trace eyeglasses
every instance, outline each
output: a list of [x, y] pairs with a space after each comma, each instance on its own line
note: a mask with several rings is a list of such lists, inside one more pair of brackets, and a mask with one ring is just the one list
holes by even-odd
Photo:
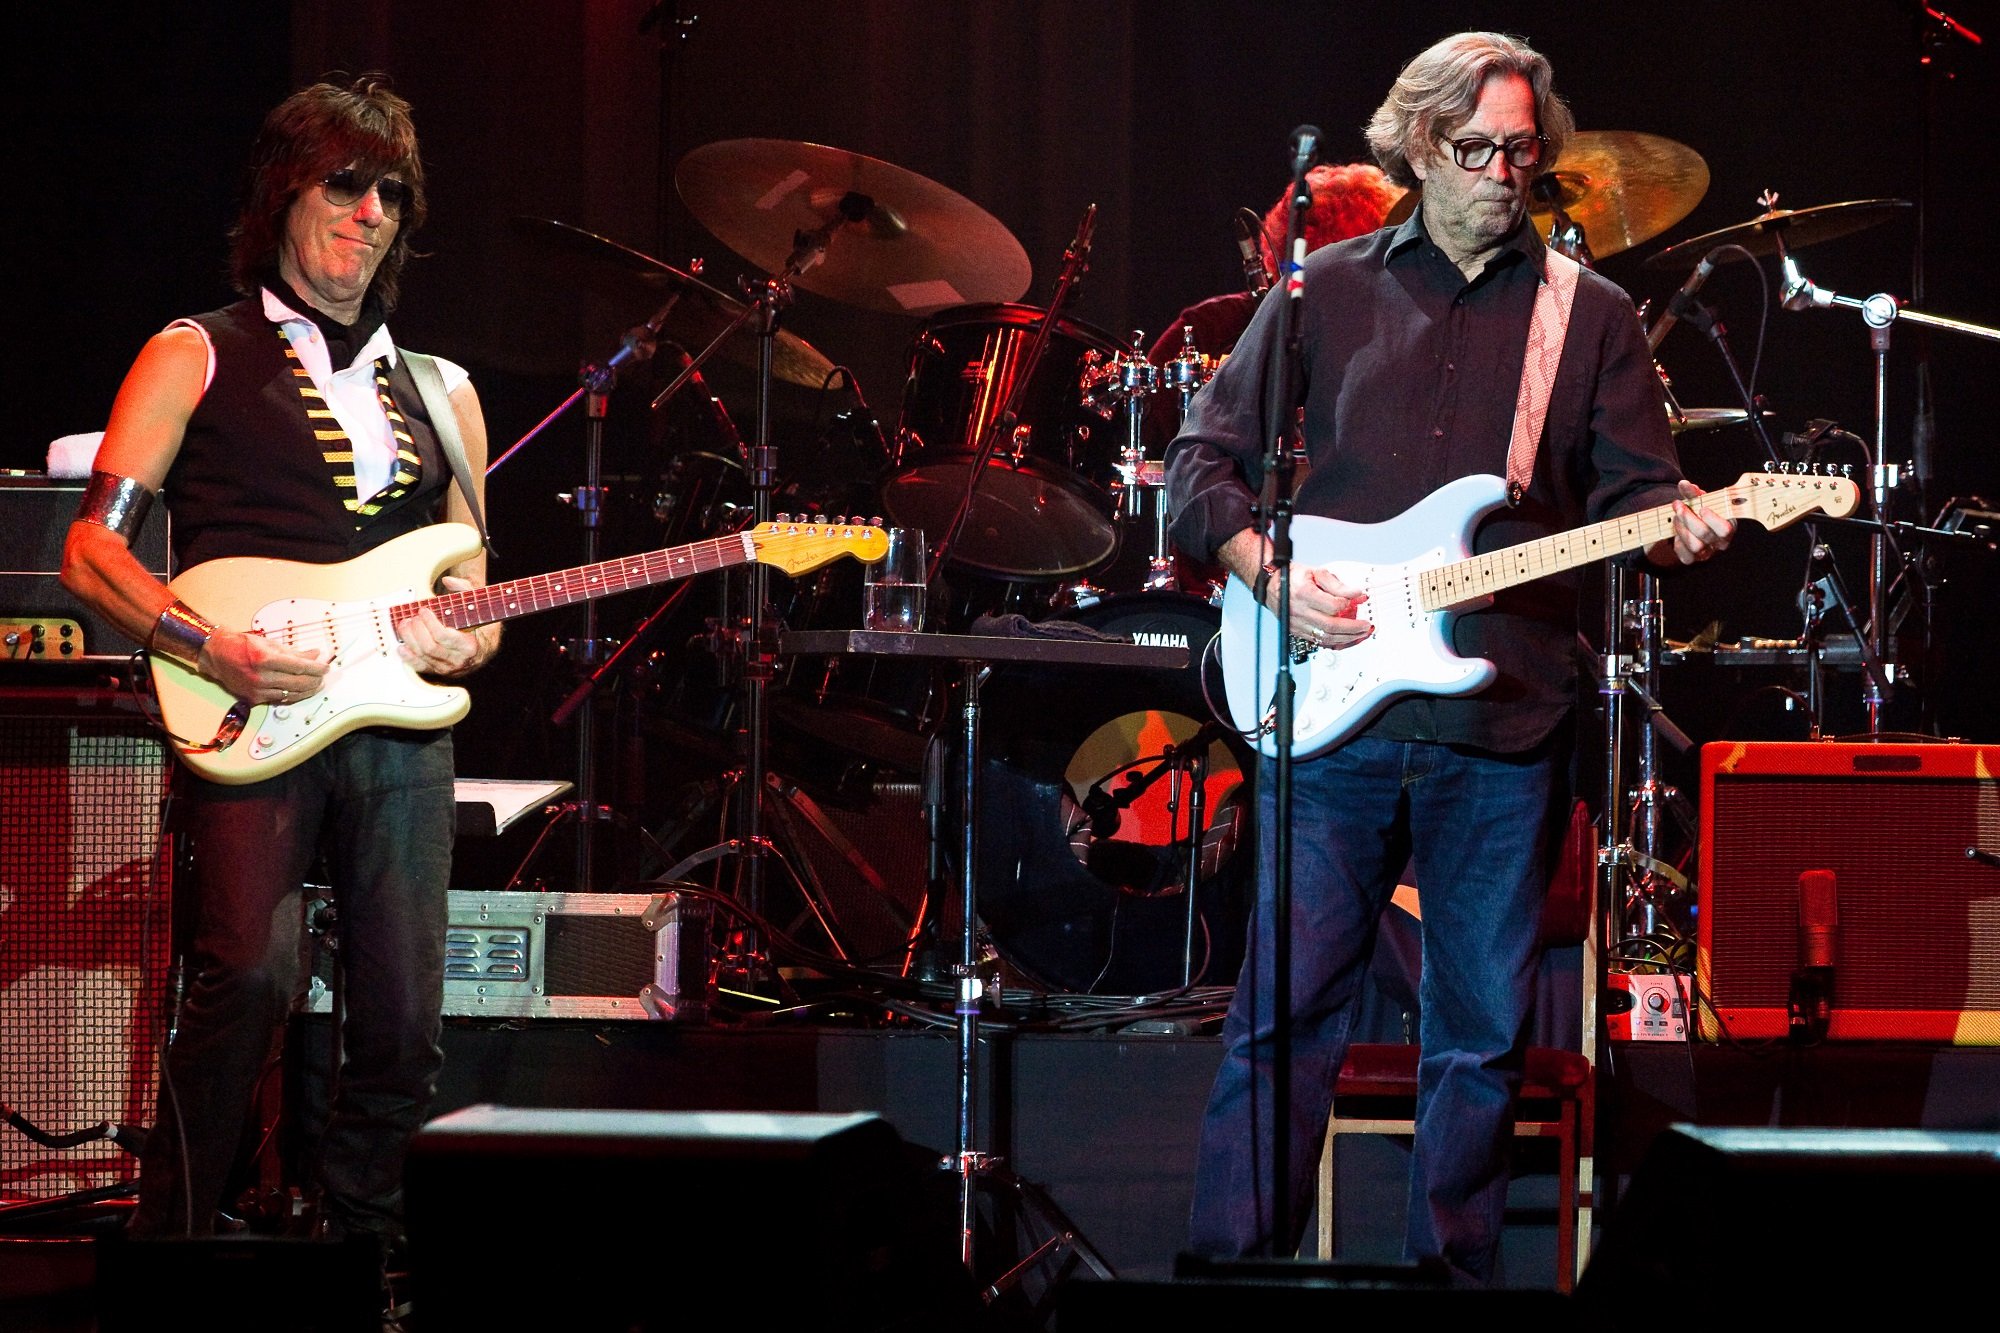
[[1502, 152], [1510, 166], [1523, 169], [1531, 168], [1539, 164], [1547, 143], [1546, 137], [1540, 134], [1511, 138], [1500, 144], [1481, 136], [1444, 140], [1450, 146], [1456, 165], [1467, 170], [1482, 170], [1489, 165], [1496, 151]]
[[325, 176], [320, 183], [329, 202], [339, 208], [357, 204], [372, 188], [376, 191], [383, 214], [390, 219], [398, 221], [412, 198], [412, 189], [407, 183], [387, 177], [368, 178], [351, 168], [344, 168]]

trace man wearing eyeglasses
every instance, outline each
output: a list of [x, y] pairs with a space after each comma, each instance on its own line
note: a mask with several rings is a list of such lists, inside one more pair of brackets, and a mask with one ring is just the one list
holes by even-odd
[[[1271, 418], [1266, 393], [1279, 359], [1281, 291], [1276, 289], [1192, 408], [1167, 457], [1173, 539], [1185, 552], [1218, 559], [1269, 609], [1281, 595], [1258, 502], [1264, 452], [1298, 406], [1310, 469], [1295, 498], [1295, 512], [1371, 525], [1393, 519], [1453, 480], [1479, 474], [1509, 475], [1520, 484], [1475, 533], [1474, 551], [1493, 551], [1643, 508], [1672, 505], [1672, 535], [1643, 554], [1656, 567], [1692, 564], [1727, 546], [1733, 524], [1698, 507], [1699, 490], [1682, 480], [1658, 384], [1632, 304], [1617, 286], [1550, 253], [1527, 217], [1531, 181], [1554, 165], [1574, 127], [1545, 59], [1518, 38], [1463, 32], [1412, 59], [1365, 130], [1371, 151], [1394, 183], [1422, 189], [1420, 205], [1402, 224], [1322, 248], [1303, 260], [1293, 401]], [[1334, 1087], [1378, 923], [1407, 864], [1422, 891], [1421, 1063], [1405, 1247], [1408, 1259], [1440, 1261], [1456, 1284], [1495, 1283], [1513, 1111], [1526, 1045], [1541, 912], [1570, 805], [1578, 588], [1573, 574], [1520, 584], [1455, 620], [1452, 650], [1496, 665], [1493, 683], [1468, 696], [1400, 695], [1347, 739], [1293, 764], [1287, 1179], [1271, 1180], [1277, 1035], [1270, 837], [1275, 817], [1275, 763], [1265, 759], [1258, 784], [1265, 852], [1250, 945], [1224, 1030], [1224, 1053], [1202, 1126], [1189, 1247], [1210, 1258], [1288, 1257], [1298, 1250]], [[1312, 648], [1337, 652], [1367, 640], [1374, 627], [1365, 590], [1300, 562], [1291, 568], [1292, 633]], [[1516, 416], [1537, 383], [1546, 426], [1515, 431]], [[1528, 356], [1532, 326], [1541, 344], [1558, 328], [1559, 363]]]
[[[398, 350], [385, 323], [426, 202], [411, 108], [377, 75], [344, 84], [316, 83], [270, 112], [253, 147], [245, 198], [231, 238], [236, 304], [172, 324], [145, 344], [119, 392], [65, 553], [64, 584], [126, 632], [250, 704], [297, 706], [323, 688], [328, 664], [241, 624], [217, 623], [148, 575], [127, 547], [156, 491], [166, 495], [177, 569], [222, 557], [254, 556], [321, 564], [347, 560], [444, 518], [476, 524], [487, 443], [478, 399], [463, 369]], [[248, 785], [220, 785], [179, 770], [172, 805], [192, 855], [193, 881], [175, 884], [192, 936], [183, 942], [189, 985], [164, 1065], [158, 1117], [146, 1144], [132, 1232], [148, 1238], [215, 1231], [272, 1038], [300, 987], [301, 890], [322, 856], [334, 888], [344, 980], [343, 1062], [316, 1161], [321, 1234], [360, 1232], [387, 1241], [398, 1233], [403, 1154], [427, 1107], [439, 1068], [444, 931], [455, 806], [449, 730], [355, 730], [295, 767]], [[420, 673], [464, 677], [498, 648], [498, 625], [461, 632], [424, 610], [395, 648]], [[450, 590], [484, 582], [483, 555], [447, 575]]]

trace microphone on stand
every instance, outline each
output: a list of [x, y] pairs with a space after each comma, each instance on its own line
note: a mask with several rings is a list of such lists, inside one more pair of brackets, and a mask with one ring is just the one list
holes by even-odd
[[1313, 164], [1318, 153], [1320, 134], [1318, 127], [1308, 124], [1298, 126], [1292, 133], [1290, 140], [1292, 173], [1295, 179], [1303, 177]]
[[1262, 224], [1257, 214], [1246, 208], [1238, 208], [1233, 219], [1233, 228], [1243, 267], [1246, 289], [1251, 295], [1262, 296], [1270, 287], [1270, 276], [1259, 243]]
[[1656, 350], [1667, 333], [1676, 322], [1686, 302], [1691, 300], [1716, 267], [1716, 256], [1722, 251], [1720, 246], [1706, 254], [1669, 302], [1666, 309], [1650, 332], [1648, 338], [1649, 351]]
[[688, 372], [688, 384], [697, 400], [708, 414], [721, 439], [736, 457], [747, 461], [748, 452], [737, 428], [720, 398], [710, 392], [691, 355], [678, 344], [670, 344], [682, 365]]
[[1788, 1006], [1788, 1033], [1794, 1041], [1810, 1042], [1824, 1039], [1828, 1030], [1835, 983], [1835, 963], [1838, 910], [1836, 874], [1831, 870], [1813, 869], [1799, 875], [1799, 907], [1798, 966], [1792, 974]]

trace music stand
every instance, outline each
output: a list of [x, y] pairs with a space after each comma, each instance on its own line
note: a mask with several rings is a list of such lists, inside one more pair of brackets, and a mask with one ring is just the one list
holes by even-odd
[[[974, 1272], [974, 1206], [979, 1178], [996, 1173], [999, 1159], [977, 1149], [976, 1066], [980, 1003], [985, 989], [976, 969], [979, 741], [982, 685], [996, 663], [1099, 668], [1176, 669], [1186, 666], [1188, 649], [1104, 641], [861, 630], [820, 630], [783, 633], [779, 639], [780, 655], [871, 655], [956, 663], [961, 671], [961, 819], [959, 891], [962, 912], [959, 961], [953, 967], [958, 1040], [956, 1153], [941, 1164], [958, 1173], [961, 1261]], [[1061, 1226], [1057, 1240], [1025, 1261], [1038, 1262], [1060, 1245], [1071, 1245], [1099, 1277], [1112, 1277], [1110, 1269], [1071, 1226]], [[1026, 1262], [983, 1289], [989, 1301], [1025, 1269]], [[1004, 1176], [1007, 1185], [1029, 1197], [1027, 1183]], [[1052, 1215], [1054, 1206], [1040, 1201]]]

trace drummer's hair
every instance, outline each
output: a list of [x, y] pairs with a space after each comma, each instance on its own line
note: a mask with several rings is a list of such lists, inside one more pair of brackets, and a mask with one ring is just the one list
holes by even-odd
[[[1404, 192], [1390, 182], [1382, 170], [1370, 163], [1318, 164], [1308, 171], [1307, 182], [1312, 202], [1301, 223], [1308, 253], [1319, 247], [1378, 229]], [[1282, 255], [1288, 229], [1291, 188], [1287, 185], [1263, 217], [1262, 232], [1267, 258]]]
[[1465, 32], [1443, 39], [1406, 63], [1388, 95], [1363, 130], [1374, 157], [1394, 183], [1413, 188], [1418, 182], [1410, 163], [1413, 158], [1430, 159], [1438, 141], [1458, 131], [1473, 116], [1480, 91], [1488, 77], [1517, 74], [1529, 82], [1535, 97], [1538, 129], [1548, 142], [1536, 174], [1549, 172], [1574, 131], [1574, 120], [1566, 103], [1554, 90], [1550, 61], [1519, 38], [1494, 32]]
[[237, 292], [250, 296], [275, 270], [286, 217], [294, 200], [330, 173], [351, 166], [368, 178], [394, 172], [410, 189], [410, 201], [403, 207], [393, 240], [374, 275], [369, 292], [389, 310], [398, 295], [400, 271], [411, 252], [409, 243], [428, 213], [424, 178], [410, 104], [391, 90], [389, 77], [378, 72], [351, 78], [338, 74], [295, 92], [267, 114], [251, 150], [237, 219], [231, 231], [230, 277]]

